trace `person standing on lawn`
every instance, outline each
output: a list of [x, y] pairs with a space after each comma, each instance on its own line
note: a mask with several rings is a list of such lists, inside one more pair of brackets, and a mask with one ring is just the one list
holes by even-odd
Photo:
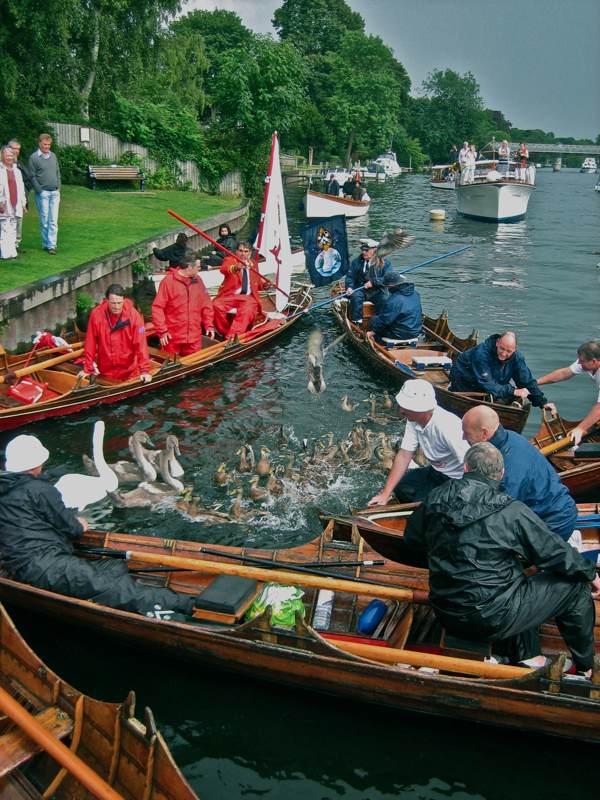
[[41, 134], [38, 140], [39, 148], [30, 156], [29, 165], [31, 179], [35, 193], [35, 199], [39, 216], [43, 250], [54, 256], [57, 251], [58, 219], [60, 200], [61, 178], [59, 165], [55, 154], [51, 152], [52, 138], [49, 134]]

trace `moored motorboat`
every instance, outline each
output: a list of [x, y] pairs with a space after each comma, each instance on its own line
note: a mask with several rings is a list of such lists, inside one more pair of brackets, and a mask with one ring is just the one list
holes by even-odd
[[[156, 729], [152, 713], [146, 708], [143, 724], [134, 717], [135, 697], [132, 691], [123, 704], [101, 702], [80, 692], [68, 684], [43, 663], [22, 638], [3, 606], [0, 603], [0, 704], [3, 713], [0, 729], [0, 797], [12, 800], [41, 800], [44, 796], [59, 800], [82, 800], [89, 797], [142, 798], [149, 800], [198, 800], [195, 794], [175, 764], [161, 735]], [[51, 752], [62, 751], [62, 761], [57, 761], [43, 749]], [[62, 750], [61, 743], [68, 745], [67, 754]], [[31, 738], [33, 728], [37, 731], [36, 740]]]
[[402, 170], [397, 160], [396, 155], [397, 154], [390, 150], [378, 156], [374, 161], [374, 164], [378, 167], [382, 167], [387, 177], [395, 177], [401, 174]]
[[[556, 656], [549, 667], [536, 671], [484, 662], [485, 651], [464, 653], [464, 645], [445, 637], [427, 601], [427, 571], [382, 561], [353, 525], [338, 528], [332, 519], [318, 538], [302, 546], [280, 551], [204, 545], [200, 543], [105, 532], [86, 532], [81, 542], [96, 549], [89, 558], [128, 553], [127, 563], [144, 584], [168, 586], [199, 597], [193, 619], [165, 615], [159, 620], [38, 589], [0, 576], [0, 597], [31, 612], [61, 619], [61, 624], [75, 624], [128, 641], [128, 645], [151, 647], [173, 656], [291, 686], [407, 710], [592, 741], [600, 741], [600, 708], [596, 680], [600, 665], [596, 665], [594, 681], [581, 686], [562, 680], [565, 647], [554, 626], [543, 626], [542, 645], [544, 654]], [[304, 594], [287, 621], [279, 618], [268, 602], [260, 604], [258, 616], [246, 620], [245, 611], [268, 581], [301, 588]], [[228, 605], [223, 595], [219, 612], [203, 606], [202, 595], [223, 574], [245, 578], [252, 585], [244, 603]], [[373, 598], [381, 613], [372, 625]], [[142, 573], [151, 565], [153, 570], [162, 565], [170, 571]]]
[[597, 163], [595, 157], [586, 157], [583, 162], [579, 172], [583, 173], [594, 174], [597, 172]]
[[517, 179], [515, 171], [510, 168], [515, 166], [508, 163], [506, 172], [497, 171], [498, 162], [494, 160], [477, 161], [473, 178], [470, 182], [465, 182], [465, 171], [461, 176], [461, 181], [456, 184], [457, 212], [463, 216], [483, 221], [496, 222], [515, 222], [525, 218], [530, 197], [535, 188], [535, 167], [528, 167], [525, 171], [525, 179]]
[[434, 165], [431, 169], [430, 187], [435, 189], [450, 190], [454, 190], [455, 186], [455, 173], [453, 169], [453, 165]]
[[[404, 346], [386, 347], [367, 336], [364, 328], [351, 322], [347, 314], [348, 302], [341, 296], [332, 303], [332, 310], [340, 327], [348, 334], [348, 341], [372, 364], [383, 370], [399, 385], [411, 378], [424, 378], [434, 385], [438, 401], [442, 407], [462, 417], [466, 411], [476, 405], [487, 405], [497, 412], [504, 427], [520, 432], [525, 425], [530, 411], [530, 404], [515, 403], [510, 405], [493, 402], [488, 394], [471, 392], [453, 392], [449, 390], [449, 373], [453, 356], [477, 344], [477, 334], [474, 330], [468, 338], [462, 339], [454, 335], [448, 325], [447, 315], [444, 311], [437, 319], [425, 316], [423, 326], [424, 334], [422, 342], [418, 342], [416, 347]], [[367, 324], [372, 307], [365, 302], [363, 325]]]
[[337, 197], [308, 189], [305, 200], [306, 216], [310, 218], [324, 218], [332, 216], [341, 215], [351, 218], [363, 216], [368, 212], [370, 206], [371, 200], [354, 200], [342, 197]]
[[[567, 446], [548, 455], [549, 459], [559, 474], [561, 480], [575, 499], [587, 498], [600, 487], [600, 458], [585, 456], [585, 447], [580, 449]], [[544, 412], [540, 428], [530, 441], [541, 450], [545, 448], [551, 449], [558, 443], [562, 442], [568, 444], [568, 432], [580, 424], [580, 421], [569, 421], [558, 415], [550, 415]], [[585, 437], [585, 443], [600, 443], [600, 427], [598, 426]]]

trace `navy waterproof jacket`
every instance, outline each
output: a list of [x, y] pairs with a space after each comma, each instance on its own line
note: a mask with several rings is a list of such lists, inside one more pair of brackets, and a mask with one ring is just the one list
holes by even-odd
[[412, 283], [404, 283], [399, 286], [389, 289], [389, 295], [381, 305], [376, 316], [371, 318], [369, 324], [370, 330], [374, 331], [378, 337], [384, 337], [392, 339], [411, 339], [420, 335], [422, 327], [422, 312], [420, 296]]
[[568, 539], [576, 526], [577, 506], [557, 473], [543, 455], [520, 434], [505, 429], [501, 424], [490, 441], [502, 454], [505, 467], [505, 472], [501, 482], [501, 487], [509, 496], [524, 503], [542, 519], [548, 527], [564, 539]]
[[376, 266], [369, 266], [369, 262], [364, 259], [360, 255], [351, 261], [345, 280], [345, 287], [355, 290], [364, 285], [367, 281], [371, 281], [374, 289], [384, 289], [383, 278], [393, 268], [388, 259], [384, 259], [382, 267]]
[[529, 400], [533, 406], [541, 407], [546, 404], [547, 400], [526, 364], [523, 354], [518, 350], [505, 361], [499, 361], [495, 345], [500, 335], [494, 334], [478, 345], [463, 352], [455, 359], [451, 373], [451, 390], [461, 392], [486, 392], [492, 395], [497, 402], [509, 404], [515, 400], [514, 388], [525, 388], [529, 390]]

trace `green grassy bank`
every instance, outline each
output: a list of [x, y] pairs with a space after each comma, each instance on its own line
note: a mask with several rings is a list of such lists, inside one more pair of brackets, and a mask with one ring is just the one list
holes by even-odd
[[92, 191], [80, 186], [64, 186], [61, 192], [57, 254], [52, 256], [42, 250], [37, 210], [31, 192], [29, 213], [25, 216], [22, 252], [16, 260], [0, 261], [0, 292], [9, 290], [63, 271], [177, 227], [179, 223], [165, 212], [170, 208], [191, 221], [198, 220], [235, 208], [241, 203], [239, 198], [215, 196], [192, 192], [165, 191], [125, 192]]

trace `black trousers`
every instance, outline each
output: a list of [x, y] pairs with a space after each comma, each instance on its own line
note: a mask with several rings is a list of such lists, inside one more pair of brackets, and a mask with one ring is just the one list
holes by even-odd
[[403, 478], [399, 481], [394, 490], [394, 493], [399, 502], [414, 502], [423, 501], [427, 496], [430, 491], [450, 479], [449, 477], [434, 469], [431, 465], [408, 470]]
[[586, 671], [592, 667], [594, 652], [594, 636], [595, 608], [589, 584], [584, 581], [570, 581], [550, 573], [540, 572], [526, 579], [512, 599], [510, 606], [497, 618], [488, 622], [471, 617], [458, 622], [454, 615], [449, 616], [441, 609], [436, 609], [437, 616], [448, 629], [466, 638], [485, 639], [503, 643], [506, 654], [515, 662], [540, 654], [539, 626], [554, 617], [560, 633], [571, 653], [577, 670]]
[[191, 615], [195, 597], [164, 589], [144, 586], [136, 582], [129, 573], [124, 561], [106, 559], [90, 561], [76, 555], [60, 554], [50, 556], [46, 554], [38, 559], [31, 559], [26, 569], [19, 571], [16, 579], [40, 588], [83, 599], [111, 607], [145, 614], [153, 610], [157, 603], [164, 610], [168, 609]]

